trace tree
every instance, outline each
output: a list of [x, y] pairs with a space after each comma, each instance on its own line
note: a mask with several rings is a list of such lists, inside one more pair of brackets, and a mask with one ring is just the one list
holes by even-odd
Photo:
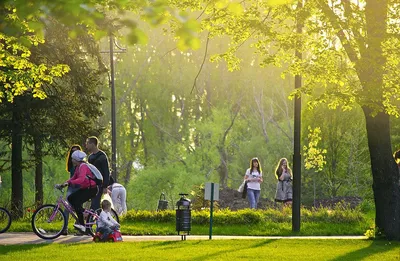
[[[61, 79], [41, 86], [41, 91], [46, 98], [45, 100], [37, 99], [29, 90], [14, 97], [12, 102], [3, 100], [0, 104], [0, 111], [6, 116], [2, 120], [12, 122], [13, 129], [8, 129], [4, 136], [12, 137], [12, 168], [17, 172], [22, 172], [22, 163], [27, 162], [22, 159], [23, 143], [27, 145], [28, 150], [32, 148], [32, 154], [36, 168], [35, 182], [36, 190], [36, 204], [41, 204], [43, 200], [43, 189], [42, 182], [43, 176], [42, 165], [43, 157], [47, 155], [60, 156], [60, 148], [65, 148], [73, 143], [81, 143], [83, 137], [88, 136], [93, 129], [96, 118], [101, 115], [100, 108], [102, 97], [95, 92], [98, 86], [103, 83], [102, 72], [95, 67], [105, 68], [98, 65], [86, 57], [94, 56], [95, 60], [98, 53], [97, 46], [89, 35], [81, 35], [72, 40], [68, 35], [68, 28], [58, 23], [53, 19], [46, 24], [46, 42], [30, 49], [29, 54], [29, 59], [32, 64], [39, 64], [49, 66], [55, 66], [64, 63], [63, 67], [72, 68], [69, 74]], [[12, 210], [16, 216], [22, 215], [22, 198], [23, 192], [22, 179], [17, 179], [18, 175], [13, 172], [13, 183]], [[31, 167], [31, 164], [25, 164], [25, 168]]]
[[[47, 83], [52, 83], [55, 78], [60, 77], [69, 71], [69, 67], [62, 65], [48, 66], [44, 64], [38, 64], [32, 63], [30, 59], [31, 52], [27, 47], [20, 43], [18, 38], [8, 36], [0, 32], [0, 54], [2, 58], [0, 65], [0, 99], [2, 103], [7, 102], [11, 104], [12, 118], [7, 121], [3, 120], [2, 123], [8, 127], [12, 134], [12, 153], [11, 160], [13, 177], [12, 182], [13, 186], [11, 208], [14, 214], [18, 216], [22, 216], [22, 209], [19, 207], [23, 205], [22, 180], [22, 128], [21, 124], [24, 112], [23, 107], [14, 102], [16, 97], [28, 92], [32, 97], [39, 98], [44, 98], [44, 93], [40, 88]], [[31, 29], [24, 23], [21, 24], [20, 38], [24, 38], [29, 44], [37, 45], [42, 41], [30, 33]], [[14, 13], [10, 13], [4, 18], [7, 20], [15, 20], [19, 18]]]
[[[399, 116], [398, 108], [394, 102], [397, 98], [399, 77], [396, 73], [399, 61], [399, 36], [400, 32], [397, 21], [400, 7], [394, 0], [367, 0], [354, 3], [350, 1], [339, 1], [309, 0], [301, 10], [296, 10], [295, 5], [285, 5], [272, 7], [265, 1], [246, 1], [241, 4], [222, 2], [217, 2], [213, 5], [202, 1], [191, 2], [190, 8], [203, 11], [201, 17], [202, 29], [210, 32], [210, 37], [225, 35], [231, 36], [231, 43], [227, 51], [214, 59], [225, 59], [232, 70], [239, 68], [240, 60], [237, 56], [244, 42], [251, 41], [259, 55], [264, 56], [263, 66], [270, 63], [278, 65], [288, 65], [288, 73], [303, 76], [304, 86], [292, 95], [309, 94], [315, 97], [309, 104], [327, 103], [329, 107], [336, 108], [339, 104], [346, 110], [357, 104], [364, 112], [373, 179], [373, 187], [376, 209], [376, 230], [391, 239], [400, 239], [400, 225], [397, 221], [400, 217], [399, 191], [398, 187], [399, 173], [392, 156], [389, 121], [390, 115]], [[300, 18], [304, 23], [304, 34], [295, 34], [296, 18]], [[295, 57], [295, 49], [305, 54], [301, 60]], [[181, 8], [187, 8], [189, 3], [176, 3]]]

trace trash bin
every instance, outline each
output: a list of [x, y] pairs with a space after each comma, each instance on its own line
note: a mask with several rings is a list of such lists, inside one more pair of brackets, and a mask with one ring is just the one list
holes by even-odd
[[165, 197], [165, 194], [163, 193], [161, 193], [160, 198], [158, 202], [157, 212], [158, 211], [164, 210], [168, 209], [168, 202]]
[[176, 230], [178, 233], [178, 235], [181, 235], [181, 240], [186, 240], [186, 235], [190, 234], [191, 226], [191, 201], [185, 197], [189, 194], [180, 193], [181, 198], [177, 201], [176, 206], [177, 207], [176, 212]]

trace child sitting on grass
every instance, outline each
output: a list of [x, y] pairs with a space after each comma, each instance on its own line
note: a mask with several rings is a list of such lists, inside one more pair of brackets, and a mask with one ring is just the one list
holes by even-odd
[[101, 232], [102, 236], [101, 240], [106, 240], [110, 234], [114, 231], [119, 229], [120, 228], [120, 224], [111, 216], [111, 202], [107, 200], [103, 200], [101, 204], [102, 210], [97, 221], [97, 232]]

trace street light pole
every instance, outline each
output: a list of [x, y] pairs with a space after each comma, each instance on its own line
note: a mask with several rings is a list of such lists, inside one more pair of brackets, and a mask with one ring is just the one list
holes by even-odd
[[116, 154], [116, 113], [115, 92], [115, 80], [114, 76], [115, 72], [114, 67], [114, 38], [112, 34], [110, 34], [109, 40], [110, 48], [109, 46], [110, 56], [110, 70], [111, 78], [110, 76], [111, 98], [111, 126], [112, 132], [111, 130], [112, 140], [111, 144], [112, 146], [112, 158], [111, 156], [112, 173], [116, 181], [117, 179]]
[[[292, 216], [292, 232], [300, 232], [300, 216], [301, 194], [301, 156], [300, 152], [301, 124], [301, 97], [297, 96], [296, 95], [294, 103], [294, 143], [293, 166], [293, 193]], [[297, 34], [301, 34], [303, 25], [302, 24], [299, 17], [299, 11], [303, 5], [302, 0], [299, 0], [297, 8], [298, 13], [297, 16], [297, 26], [296, 30]], [[301, 75], [295, 75], [295, 90], [301, 87]], [[295, 53], [296, 59], [301, 60], [302, 58], [302, 53], [298, 50], [300, 46], [297, 46]]]

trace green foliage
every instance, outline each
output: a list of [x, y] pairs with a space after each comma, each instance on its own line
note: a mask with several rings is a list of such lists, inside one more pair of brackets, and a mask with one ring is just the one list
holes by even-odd
[[[236, 211], [232, 211], [228, 209], [213, 211], [213, 224], [217, 226], [220, 225], [247, 225], [267, 223], [274, 223], [291, 222], [291, 209], [286, 207], [283, 211], [276, 209], [257, 210], [245, 209]], [[363, 215], [359, 209], [352, 209], [343, 204], [339, 204], [333, 209], [321, 208], [311, 209], [301, 208], [301, 219], [306, 223], [329, 223], [336, 224], [349, 223], [347, 224], [363, 222], [366, 221]], [[130, 210], [124, 218], [124, 222], [171, 222], [175, 221], [175, 211], [171, 210], [155, 212], [157, 211], [144, 211]], [[196, 225], [202, 225], [209, 224], [210, 218], [210, 213], [208, 209], [196, 211], [196, 210], [191, 211], [192, 223]]]
[[364, 213], [373, 213], [375, 209], [375, 206], [373, 201], [371, 200], [365, 199], [367, 200], [363, 200], [359, 206], [360, 210]]
[[8, 8], [1, 10], [7, 14], [7, 10], [12, 10], [21, 20], [16, 19], [3, 21], [0, 26], [1, 31], [10, 36], [14, 36], [19, 35], [21, 28], [27, 23], [33, 29], [32, 33], [42, 38], [47, 20], [56, 17], [62, 24], [72, 29], [69, 33], [71, 39], [83, 34], [86, 30], [90, 30], [97, 40], [110, 33], [116, 34], [122, 28], [126, 28], [126, 38], [130, 44], [147, 43], [147, 35], [130, 17], [132, 11], [141, 14], [142, 18], [152, 25], [156, 26], [172, 20], [176, 25], [176, 37], [180, 39], [177, 46], [182, 49], [193, 48], [199, 48], [199, 40], [196, 34], [199, 28], [197, 20], [191, 19], [187, 19], [187, 16], [170, 7], [168, 1], [163, 0], [149, 1], [135, 1], [115, 0], [111, 1], [105, 0], [98, 1], [84, 0], [77, 0], [73, 1], [63, 0], [55, 2], [50, 0], [30, 1], [8, 0], [3, 3]]
[[312, 129], [309, 125], [308, 128], [309, 132], [308, 137], [309, 142], [308, 146], [304, 146], [303, 149], [305, 151], [303, 156], [305, 157], [305, 168], [308, 170], [314, 168], [317, 172], [322, 170], [324, 165], [324, 164], [326, 164], [324, 153], [325, 155], [327, 153], [326, 149], [322, 149], [318, 148], [318, 144], [321, 140], [322, 138], [318, 135], [320, 135], [321, 129], [318, 127], [314, 129]]
[[375, 239], [375, 229], [376, 228], [372, 227], [371, 228], [367, 230], [364, 234], [367, 238], [368, 236], [368, 239]]
[[[130, 202], [129, 207], [131, 208], [149, 210], [155, 210], [161, 193], [164, 192], [169, 203], [169, 207], [173, 208], [176, 202], [179, 198], [179, 193], [189, 193], [192, 187], [196, 184], [200, 183], [200, 177], [192, 175], [192, 172], [185, 168], [185, 166], [179, 163], [175, 163], [167, 166], [159, 167], [149, 167], [142, 170], [138, 176], [134, 178], [133, 182], [127, 186], [128, 194], [128, 203]], [[128, 193], [131, 191], [137, 193]]]
[[[20, 38], [24, 39], [26, 45], [22, 44], [17, 37], [9, 36], [3, 33], [0, 33], [0, 86], [0, 102], [13, 102], [15, 96], [19, 96], [25, 93], [30, 93], [35, 98], [45, 99], [47, 96], [43, 89], [43, 85], [48, 84], [52, 84], [55, 78], [61, 77], [71, 70], [66, 64], [59, 64], [52, 66], [42, 63], [34, 63], [31, 59], [31, 52], [27, 46], [36, 46], [44, 42], [32, 34], [32, 29], [28, 27], [28, 24], [23, 23], [24, 26], [20, 35]], [[18, 20], [18, 17], [14, 13], [10, 13], [4, 20]]]
[[[372, 198], [372, 193], [369, 187], [372, 181], [369, 163], [369, 159], [365, 126], [361, 109], [355, 109], [351, 111], [341, 112], [339, 108], [335, 110], [331, 110], [325, 106], [320, 106], [311, 111], [306, 109], [303, 118], [303, 124], [312, 128], [320, 128], [318, 145], [318, 149], [326, 150], [325, 159], [326, 163], [323, 169], [319, 172], [304, 170], [304, 178], [303, 199], [309, 202], [311, 197], [315, 199], [333, 197], [343, 195], [360, 196], [364, 198]], [[310, 141], [306, 138], [305, 142], [306, 144]], [[303, 131], [303, 136], [308, 135]]]
[[175, 220], [175, 211], [170, 210], [160, 211], [154, 212], [156, 211], [136, 210], [131, 210], [121, 219], [125, 222], [145, 222], [143, 221], [150, 222], [171, 222]]

